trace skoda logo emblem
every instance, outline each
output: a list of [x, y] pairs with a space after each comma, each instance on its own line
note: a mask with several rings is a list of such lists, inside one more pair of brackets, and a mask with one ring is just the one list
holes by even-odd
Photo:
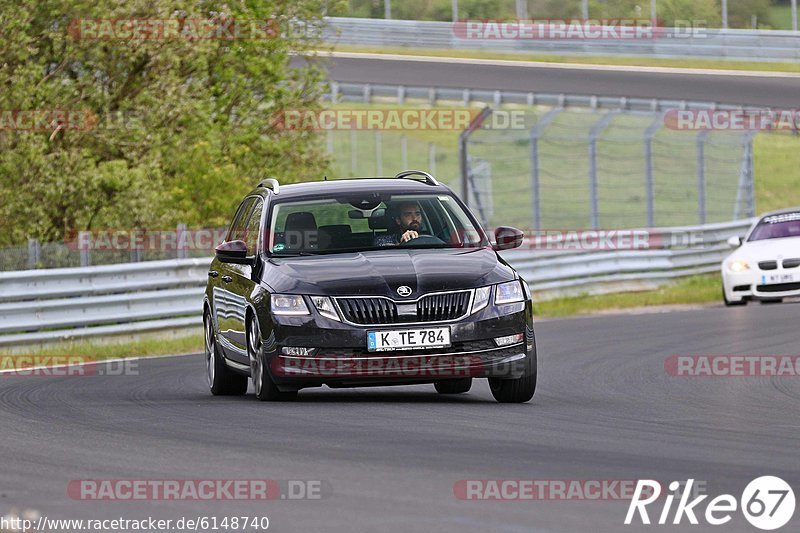
[[411, 288], [407, 286], [401, 286], [397, 288], [397, 292], [401, 297], [405, 297], [409, 296], [412, 292]]

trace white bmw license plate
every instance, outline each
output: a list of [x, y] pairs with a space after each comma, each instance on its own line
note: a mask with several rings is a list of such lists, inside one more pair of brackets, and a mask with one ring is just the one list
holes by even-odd
[[367, 335], [367, 343], [368, 351], [389, 351], [407, 349], [441, 348], [451, 346], [450, 337], [450, 330], [447, 326], [437, 328], [422, 328], [402, 330], [382, 331], [369, 331]]
[[780, 274], [763, 275], [763, 279], [762, 284], [769, 284], [790, 283], [794, 282], [795, 278], [794, 274], [790, 273], [784, 273]]

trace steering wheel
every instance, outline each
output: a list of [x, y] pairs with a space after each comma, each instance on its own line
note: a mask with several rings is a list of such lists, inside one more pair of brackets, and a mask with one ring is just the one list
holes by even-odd
[[406, 246], [411, 244], [418, 245], [420, 244], [425, 245], [432, 245], [447, 244], [442, 240], [435, 236], [427, 235], [420, 235], [419, 237], [400, 243], [400, 246]]

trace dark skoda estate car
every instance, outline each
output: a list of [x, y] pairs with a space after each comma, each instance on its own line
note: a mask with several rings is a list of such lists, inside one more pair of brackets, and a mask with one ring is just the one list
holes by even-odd
[[318, 386], [347, 387], [433, 383], [438, 393], [449, 394], [468, 392], [473, 378], [488, 378], [492, 395], [500, 402], [527, 402], [535, 393], [537, 365], [530, 292], [526, 283], [495, 251], [519, 247], [523, 233], [513, 228], [499, 227], [493, 245], [470, 211], [451, 190], [423, 171], [406, 171], [393, 178], [338, 180], [280, 186], [275, 179], [265, 180], [243, 200], [211, 265], [203, 307], [208, 381], [212, 394], [245, 394], [251, 377], [258, 400], [294, 399], [301, 388]]

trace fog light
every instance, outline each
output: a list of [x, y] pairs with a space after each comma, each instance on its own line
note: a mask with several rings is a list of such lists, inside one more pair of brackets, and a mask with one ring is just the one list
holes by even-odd
[[283, 355], [294, 356], [309, 356], [313, 355], [315, 348], [299, 347], [285, 347], [281, 350]]
[[514, 334], [514, 335], [499, 337], [495, 338], [494, 340], [498, 347], [502, 347], [522, 342], [524, 333]]

